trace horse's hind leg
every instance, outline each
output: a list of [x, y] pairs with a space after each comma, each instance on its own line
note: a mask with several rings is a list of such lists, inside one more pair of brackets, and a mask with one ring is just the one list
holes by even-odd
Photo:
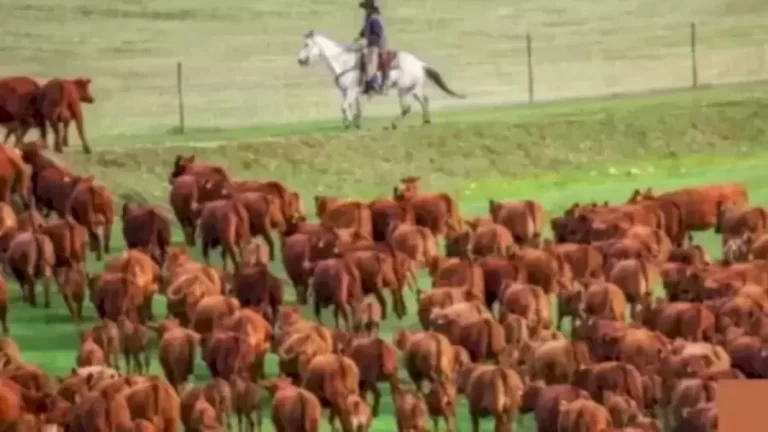
[[399, 122], [403, 120], [411, 111], [411, 105], [407, 101], [408, 94], [401, 90], [400, 90], [398, 95], [399, 97], [399, 101], [401, 110], [399, 115], [393, 120], [391, 125], [392, 129], [397, 129]]
[[361, 127], [361, 118], [362, 116], [360, 99], [359, 98], [355, 100], [355, 113], [352, 120], [354, 125], [356, 129], [360, 129]]
[[431, 124], [431, 113], [429, 107], [429, 98], [425, 95], [418, 92], [414, 92], [413, 95], [414, 99], [418, 102], [422, 110], [423, 124]]

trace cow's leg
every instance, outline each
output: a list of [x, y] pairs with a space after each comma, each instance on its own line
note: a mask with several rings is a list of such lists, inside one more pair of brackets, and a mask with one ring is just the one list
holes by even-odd
[[62, 120], [62, 146], [65, 147], [69, 147], [69, 128], [71, 123], [71, 119], [68, 117], [64, 117]]
[[62, 134], [61, 125], [58, 121], [54, 120], [50, 122], [54, 137], [54, 151], [59, 153], [63, 152], [61, 141], [62, 142], [61, 132]]
[[[382, 320], [386, 320], [387, 318], [387, 303], [384, 295], [381, 288], [377, 288], [373, 293], [382, 310]], [[393, 307], [394, 309], [394, 304]]]
[[91, 154], [91, 150], [87, 140], [85, 136], [82, 112], [78, 112], [74, 117], [77, 132], [82, 144], [83, 150], [85, 154]]
[[379, 411], [381, 396], [381, 392], [374, 381], [370, 388], [374, 398], [372, 410], [374, 418], [379, 415]]
[[266, 242], [269, 249], [269, 257], [270, 261], [274, 261], [275, 257], [275, 246], [274, 241], [271, 235], [267, 224], [262, 232], [262, 237]]
[[103, 249], [106, 254], [111, 253], [111, 247], [110, 242], [111, 244], [112, 225], [108, 220], [107, 223], [102, 229], [103, 243]]

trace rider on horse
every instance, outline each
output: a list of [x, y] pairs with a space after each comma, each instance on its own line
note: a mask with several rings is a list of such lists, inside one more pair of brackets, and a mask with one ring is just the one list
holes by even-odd
[[380, 78], [377, 73], [381, 66], [379, 56], [384, 52], [386, 44], [384, 26], [376, 0], [363, 0], [359, 3], [359, 7], [365, 10], [365, 21], [363, 27], [358, 36], [357, 40], [364, 39], [366, 44], [364, 50], [365, 60], [364, 64], [365, 78], [365, 85], [363, 93], [368, 94], [374, 91], [381, 93], [385, 82], [385, 78], [386, 67], [381, 68], [382, 74]]

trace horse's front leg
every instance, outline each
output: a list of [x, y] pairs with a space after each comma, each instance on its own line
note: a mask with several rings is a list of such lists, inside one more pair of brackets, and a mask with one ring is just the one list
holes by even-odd
[[401, 89], [400, 89], [398, 93], [399, 102], [400, 106], [400, 114], [392, 120], [391, 127], [393, 129], [397, 129], [399, 122], [403, 120], [411, 111], [411, 105], [408, 101], [409, 94]]

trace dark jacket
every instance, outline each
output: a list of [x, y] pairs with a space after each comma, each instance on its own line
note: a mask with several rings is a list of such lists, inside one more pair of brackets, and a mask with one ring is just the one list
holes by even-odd
[[365, 38], [369, 47], [374, 46], [384, 49], [386, 40], [385, 35], [384, 25], [380, 15], [377, 13], [368, 13], [366, 16], [365, 22], [362, 29], [359, 34], [359, 36]]

